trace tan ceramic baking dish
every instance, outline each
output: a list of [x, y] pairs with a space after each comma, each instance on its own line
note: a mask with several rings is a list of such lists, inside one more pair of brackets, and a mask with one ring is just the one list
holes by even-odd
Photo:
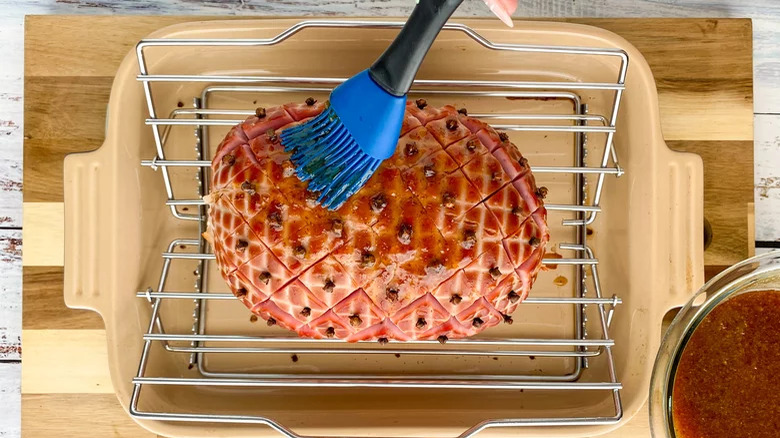
[[[702, 231], [702, 165], [699, 156], [669, 151], [662, 138], [656, 90], [652, 74], [641, 54], [622, 38], [598, 28], [562, 23], [518, 22], [509, 30], [493, 20], [458, 20], [493, 42], [620, 48], [631, 58], [614, 140], [625, 176], [606, 179], [599, 218], [592, 224], [588, 243], [598, 255], [602, 289], [623, 299], [611, 323], [615, 364], [621, 384], [622, 418], [617, 424], [486, 429], [479, 435], [594, 436], [616, 428], [633, 416], [646, 402], [652, 362], [659, 343], [662, 317], [670, 308], [684, 304], [703, 281]], [[95, 152], [67, 156], [65, 163], [65, 298], [68, 306], [100, 312], [106, 324], [109, 366], [116, 395], [127, 410], [151, 312], [148, 302], [136, 297], [137, 292], [157, 284], [161, 267], [160, 254], [176, 238], [197, 236], [197, 224], [172, 218], [160, 176], [139, 163], [156, 155], [153, 135], [144, 121], [149, 116], [141, 83], [137, 82], [138, 60], [134, 51], [120, 65], [110, 94], [105, 143]], [[303, 436], [456, 436], [488, 419], [598, 415], [613, 404], [611, 393], [591, 391], [577, 392], [371, 388], [262, 388], [155, 386], [144, 389], [143, 409], [192, 413], [207, 412], [265, 416]], [[250, 74], [347, 77], [367, 65], [394, 35], [394, 30], [358, 31], [313, 28], [304, 31], [271, 55], [245, 56], [247, 49], [227, 49], [221, 54], [236, 64], [229, 66], [210, 52], [159, 50], [148, 68], [161, 73], [214, 74]], [[420, 71], [419, 78], [494, 80], [515, 76], [548, 81], [600, 82], [615, 72], [600, 63], [566, 57], [486, 58], [483, 49], [461, 34], [444, 32]], [[419, 373], [470, 368], [464, 372], [494, 372], [502, 367], [534, 368], [531, 362], [498, 361], [458, 362], [458, 357], [434, 362], [388, 359], [359, 363], [350, 355], [313, 357], [305, 372], [337, 372], [371, 367]], [[218, 21], [181, 24], [156, 31], [150, 38], [271, 38], [298, 22], [294, 19], [262, 19], [247, 21]], [[163, 436], [275, 436], [279, 432], [258, 424], [196, 423], [136, 419], [144, 427]], [[570, 313], [550, 312], [528, 303], [517, 312], [515, 324], [485, 336], [561, 336]], [[252, 334], [266, 329], [248, 321], [248, 313], [237, 302], [221, 301], [210, 308], [207, 317], [213, 331]], [[241, 368], [296, 372], [288, 356], [277, 358], [252, 356], [228, 359], [213, 357], [208, 365], [213, 369]], [[158, 344], [152, 348], [147, 372], [162, 376], [193, 377], [198, 369], [187, 369], [188, 355], [167, 355]], [[556, 140], [539, 135], [518, 142], [532, 164], [558, 165]], [[156, 105], [174, 109], [178, 102], [199, 95], [205, 84], [155, 84]], [[178, 300], [163, 307], [168, 332], [188, 333], [192, 324], [192, 301]], [[553, 286], [553, 277], [570, 272], [561, 267], [541, 276], [531, 295], [545, 296], [566, 295]], [[170, 273], [165, 290], [192, 290], [192, 265]], [[565, 181], [547, 179], [554, 202], [571, 202], [574, 195]], [[561, 216], [550, 215], [553, 244], [571, 238], [571, 229], [560, 225]], [[172, 150], [167, 158], [190, 159], [192, 142], [169, 142], [189, 145], [187, 149]], [[218, 276], [207, 276], [206, 291], [226, 291]], [[581, 379], [601, 380], [597, 357]], [[479, 109], [486, 102], [465, 97], [456, 103]], [[596, 113], [604, 96], [585, 93]], [[170, 130], [170, 136], [192, 136], [191, 126]], [[274, 97], [270, 104], [301, 98], [295, 96]], [[226, 130], [213, 127], [212, 143]], [[512, 105], [514, 101], [505, 98], [499, 105]], [[244, 108], [257, 102], [241, 101]]]

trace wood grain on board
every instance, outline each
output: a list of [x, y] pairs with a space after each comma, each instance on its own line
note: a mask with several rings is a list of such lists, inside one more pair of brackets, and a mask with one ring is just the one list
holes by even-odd
[[[708, 265], [728, 265], [748, 255], [747, 203], [752, 202], [752, 80], [750, 20], [652, 20], [578, 19], [569, 21], [596, 25], [620, 34], [643, 51], [654, 72], [658, 86], [664, 133], [672, 148], [703, 154], [705, 162], [705, 214], [713, 224], [716, 240], [704, 256]], [[55, 218], [60, 213], [56, 205], [62, 202], [62, 159], [66, 153], [95, 149], [102, 143], [109, 88], [118, 64], [139, 38], [166, 25], [208, 17], [28, 17], [26, 22], [24, 190], [24, 202], [43, 217]], [[112, 393], [106, 362], [105, 335], [98, 315], [65, 309], [62, 299], [62, 264], [43, 251], [62, 251], [61, 223], [46, 225], [43, 218], [24, 234], [36, 233], [30, 255], [25, 251], [24, 284], [25, 316], [25, 375], [22, 383], [24, 436], [44, 436], [61, 425], [86, 426], [85, 418], [99, 409], [104, 419], [88, 426], [91, 436], [146, 436], [124, 413]], [[643, 410], [628, 424], [610, 436], [647, 436], [647, 413]], [[56, 356], [77, 371], [64, 371], [52, 380], [47, 359]], [[68, 429], [65, 436], [82, 436], [86, 429]], [[40, 424], [35, 418], [46, 413], [49, 420]], [[722, 197], [729, 200], [730, 206], [717, 201]], [[724, 51], [731, 53], [727, 60], [721, 55]]]
[[24, 266], [23, 271], [23, 279], [24, 285], [23, 330], [49, 329], [104, 329], [103, 319], [97, 313], [92, 311], [67, 308], [63, 298], [63, 266]]
[[58, 202], [41, 202], [25, 203], [23, 218], [25, 225], [22, 232], [25, 250], [22, 258], [23, 266], [63, 266], [64, 250], [60, 242], [64, 242], [64, 206], [62, 201]]
[[[24, 438], [46, 438], [55, 436], [60, 438], [108, 437], [121, 438], [152, 438], [158, 436], [141, 428], [122, 409], [115, 395], [111, 394], [23, 394], [21, 398], [22, 428]], [[82, 427], [73, 427], [78, 424]]]
[[704, 210], [706, 218], [712, 226], [712, 243], [705, 253], [705, 265], [730, 265], [751, 255], [750, 251], [754, 243], [754, 238], [749, 231], [749, 219], [754, 220], [748, 212], [752, 209], [753, 181], [753, 174], [735, 165], [744, 159], [743, 154], [752, 150], [753, 145], [751, 141], [667, 141], [667, 145], [674, 150], [696, 153], [702, 157], [704, 164]]

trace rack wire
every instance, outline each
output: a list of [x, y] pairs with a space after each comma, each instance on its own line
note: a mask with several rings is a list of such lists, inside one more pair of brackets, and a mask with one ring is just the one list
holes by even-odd
[[[491, 51], [608, 57], [619, 60], [614, 82], [597, 83], [565, 82], [445, 80], [416, 80], [411, 93], [427, 96], [513, 98], [521, 105], [524, 99], [562, 99], [572, 102], [572, 114], [546, 114], [486, 113], [469, 115], [491, 121], [493, 126], [501, 130], [573, 133], [572, 166], [534, 166], [535, 175], [566, 174], [572, 177], [576, 202], [568, 204], [546, 204], [547, 209], [561, 215], [562, 224], [573, 229], [574, 241], [557, 246], [572, 256], [544, 260], [543, 264], [572, 265], [576, 273], [571, 297], [530, 296], [523, 303], [547, 306], [574, 306], [573, 336], [569, 338], [479, 338], [452, 340], [443, 346], [434, 341], [393, 342], [382, 346], [372, 343], [349, 344], [339, 340], [316, 340], [285, 336], [251, 336], [209, 333], [205, 323], [208, 304], [236, 298], [231, 294], [204, 291], [204, 276], [215, 257], [202, 237], [208, 209], [201, 197], [208, 193], [209, 127], [234, 125], [254, 112], [246, 108], [215, 108], [209, 105], [214, 96], [251, 92], [259, 95], [308, 92], [325, 94], [346, 78], [179, 74], [175, 75], [151, 74], [146, 50], [150, 47], [257, 47], [278, 45], [307, 28], [395, 29], [404, 25], [400, 22], [307, 20], [301, 22], [269, 39], [146, 39], [137, 44], [139, 75], [150, 114], [145, 123], [152, 128], [157, 155], [140, 163], [161, 172], [171, 215], [182, 221], [198, 221], [198, 236], [173, 240], [162, 254], [162, 270], [157, 287], [138, 292], [137, 297], [151, 303], [151, 312], [130, 403], [130, 414], [136, 418], [171, 421], [265, 424], [288, 438], [301, 438], [296, 432], [264, 416], [179, 413], [159, 411], [143, 411], [138, 407], [144, 387], [154, 385], [240, 387], [294, 387], [381, 388], [535, 390], [560, 391], [610, 391], [615, 409], [601, 416], [587, 417], [488, 419], [463, 432], [459, 438], [466, 438], [493, 427], [592, 425], [617, 423], [622, 417], [621, 388], [612, 354], [615, 343], [609, 334], [613, 314], [622, 299], [603, 293], [598, 273], [598, 259], [588, 245], [586, 227], [594, 222], [600, 212], [605, 177], [623, 175], [613, 141], [629, 60], [625, 51], [614, 49], [507, 44], [493, 43], [465, 25], [448, 23], [443, 31], [462, 33], [486, 49]], [[230, 372], [209, 370], [204, 360], [207, 355], [267, 355], [272, 354], [357, 355], [408, 354], [427, 360], [445, 356], [534, 356], [575, 361], [572, 371], [560, 374], [485, 374], [471, 375], [447, 373], [419, 375], [347, 373], [335, 374], [302, 374]], [[200, 95], [193, 98], [193, 108], [176, 108], [160, 118], [151, 85], [158, 82], [205, 83]], [[162, 344], [165, 354], [189, 354], [189, 367], [197, 367], [200, 378], [151, 376], [147, 374], [151, 348], [154, 343]], [[193, 300], [192, 333], [171, 333], [166, 331], [161, 310], [164, 301]], [[183, 125], [195, 127], [195, 159], [167, 159], [171, 127]], [[194, 291], [171, 291], [165, 288], [173, 263], [197, 262]], [[183, 168], [196, 170], [197, 198], [177, 197], [170, 172]], [[610, 91], [614, 97], [607, 114], [591, 114], [580, 93], [587, 90]], [[588, 134], [605, 134], [596, 166], [586, 166]], [[595, 382], [580, 379], [595, 357], [602, 357], [607, 379]], [[587, 306], [594, 306], [597, 320], [588, 331]], [[589, 197], [588, 183], [595, 179], [595, 189]], [[198, 249], [194, 252], [180, 250], [181, 245]], [[198, 214], [187, 213], [192, 206]]]

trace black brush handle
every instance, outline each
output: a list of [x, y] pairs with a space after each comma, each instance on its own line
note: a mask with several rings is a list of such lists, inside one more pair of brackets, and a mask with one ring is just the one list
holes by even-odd
[[409, 90], [424, 58], [435, 39], [446, 22], [463, 0], [418, 0], [416, 7], [398, 35], [388, 48], [369, 69], [369, 74], [373, 80], [389, 93], [399, 97], [405, 95]]

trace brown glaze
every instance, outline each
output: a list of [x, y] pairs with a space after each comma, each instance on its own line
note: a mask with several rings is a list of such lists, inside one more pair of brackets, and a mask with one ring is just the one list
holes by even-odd
[[733, 297], [714, 308], [697, 327], [684, 347], [674, 379], [672, 405], [674, 430], [679, 438], [775, 438], [780, 436], [780, 291], [746, 292]]

